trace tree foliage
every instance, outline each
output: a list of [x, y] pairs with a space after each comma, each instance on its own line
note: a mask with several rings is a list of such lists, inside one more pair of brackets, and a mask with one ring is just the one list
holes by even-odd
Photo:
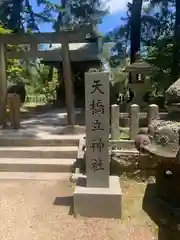
[[[132, 3], [128, 3], [126, 16], [122, 19], [124, 24], [107, 34], [105, 41], [114, 41], [117, 43], [113, 49], [114, 54], [111, 59], [112, 63], [116, 66], [130, 54], [132, 62], [134, 61], [134, 56], [137, 51], [140, 50], [143, 57], [148, 61], [157, 66], [157, 72], [150, 78], [151, 84], [151, 91], [155, 94], [164, 92], [180, 75], [180, 25], [180, 1], [176, 0], [151, 0], [147, 1], [137, 0], [133, 0]], [[149, 2], [144, 6], [145, 2]]]
[[107, 9], [103, 6], [102, 1], [98, 0], [63, 0], [61, 6], [63, 10], [58, 13], [58, 17], [54, 25], [54, 29], [58, 30], [60, 29], [69, 28], [80, 27], [81, 25], [94, 24], [94, 25], [101, 22], [103, 16], [107, 14]]
[[[9, 1], [6, 1], [0, 5], [0, 34], [7, 34], [11, 32], [15, 33], [24, 32], [32, 33], [40, 31], [40, 24], [46, 22], [51, 23], [55, 30], [56, 31], [63, 29], [78, 27], [82, 25], [90, 24], [95, 25], [100, 22], [103, 16], [107, 13], [107, 9], [105, 9], [100, 0], [69, 0], [71, 1], [62, 0], [60, 4], [56, 4], [50, 0], [34, 0], [39, 7], [41, 7], [41, 11], [36, 11], [31, 4], [32, 1], [28, 0], [13, 0]], [[7, 59], [7, 78], [9, 83], [15, 83], [20, 80], [24, 81], [26, 83], [29, 94], [46, 94], [49, 98], [49, 94], [54, 94], [58, 78], [56, 69], [41, 64], [39, 60], [34, 61], [30, 60], [23, 60]], [[17, 49], [23, 49], [24, 45], [13, 46], [7, 45], [8, 50]], [[51, 79], [49, 79], [51, 71], [52, 73]]]

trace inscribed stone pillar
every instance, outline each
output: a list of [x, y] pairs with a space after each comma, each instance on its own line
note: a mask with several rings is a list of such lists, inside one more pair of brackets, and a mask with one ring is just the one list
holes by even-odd
[[86, 108], [86, 161], [87, 183], [87, 187], [94, 187], [109, 188], [109, 116], [109, 73], [105, 72], [89, 72], [85, 74], [85, 86]]
[[130, 106], [130, 127], [129, 125], [130, 131], [130, 139], [134, 140], [139, 131], [139, 114], [140, 110], [139, 105], [134, 104]]
[[5, 58], [4, 45], [2, 44], [0, 44], [0, 124], [4, 124], [4, 123], [6, 119], [6, 93], [7, 89], [6, 72], [6, 63]]
[[70, 59], [69, 52], [69, 46], [68, 42], [62, 44], [63, 57], [62, 62], [63, 72], [65, 88], [66, 100], [68, 123], [68, 125], [75, 125], [75, 115], [74, 98], [74, 89], [73, 85], [72, 72]]
[[76, 217], [79, 216], [99, 218], [121, 218], [122, 209], [122, 192], [118, 176], [109, 176], [109, 111], [109, 74], [106, 72], [91, 72], [85, 73], [86, 113], [86, 172], [87, 176], [81, 176], [78, 178], [76, 187], [74, 193], [74, 213]]

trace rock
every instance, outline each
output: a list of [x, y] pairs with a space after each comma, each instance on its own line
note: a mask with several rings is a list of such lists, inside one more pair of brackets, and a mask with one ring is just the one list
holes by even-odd
[[135, 146], [138, 151], [140, 151], [140, 150], [142, 146], [146, 146], [152, 143], [151, 142], [151, 141], [148, 135], [142, 134], [138, 134], [135, 139]]
[[166, 100], [167, 104], [176, 103], [180, 103], [180, 78], [175, 82], [166, 90], [165, 95]]

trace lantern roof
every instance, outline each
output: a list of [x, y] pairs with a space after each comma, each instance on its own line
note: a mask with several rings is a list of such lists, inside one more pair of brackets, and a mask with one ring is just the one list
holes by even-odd
[[127, 66], [124, 71], [132, 73], [138, 73], [136, 74], [140, 73], [139, 74], [143, 73], [141, 74], [149, 73], [153, 72], [155, 69], [155, 67], [147, 62], [141, 59], [139, 51], [137, 54], [136, 52], [136, 58], [135, 62]]

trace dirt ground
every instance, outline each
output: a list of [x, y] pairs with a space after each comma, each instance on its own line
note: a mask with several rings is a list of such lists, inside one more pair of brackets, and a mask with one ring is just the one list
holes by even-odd
[[74, 218], [70, 213], [70, 206], [72, 203], [72, 184], [67, 180], [55, 181], [57, 180], [49, 181], [19, 180], [14, 181], [10, 180], [0, 181], [0, 189], [1, 193], [0, 200], [0, 240], [17, 240], [21, 239], [32, 240], [113, 240], [148, 240], [157, 239], [157, 227], [150, 219], [148, 215], [142, 210], [142, 201], [146, 187], [146, 183], [139, 183], [129, 180], [122, 181], [123, 197], [123, 217], [121, 220], [103, 219]]

